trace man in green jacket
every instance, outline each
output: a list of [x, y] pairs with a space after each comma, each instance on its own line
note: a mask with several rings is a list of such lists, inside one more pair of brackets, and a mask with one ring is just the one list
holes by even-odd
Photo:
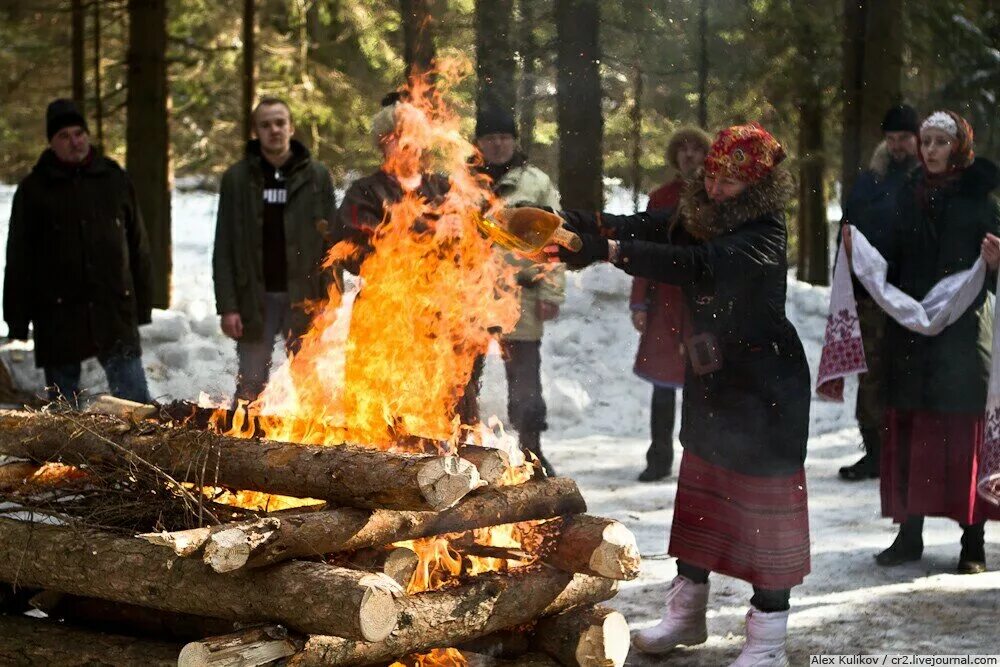
[[[537, 456], [548, 474], [553, 475], [555, 471], [542, 453], [539, 434], [546, 429], [546, 406], [542, 395], [540, 346], [543, 333], [544, 322], [555, 318], [564, 299], [565, 276], [563, 265], [551, 268], [507, 252], [506, 260], [518, 269], [516, 278], [521, 288], [521, 316], [513, 331], [500, 340], [508, 384], [508, 411], [511, 424], [518, 432], [520, 445]], [[550, 178], [541, 170], [527, 162], [527, 157], [516, 148], [517, 132], [513, 118], [505, 111], [495, 108], [486, 108], [477, 115], [476, 142], [485, 160], [480, 170], [492, 179], [494, 191], [511, 206], [526, 205], [560, 208], [560, 196]]]
[[282, 335], [288, 355], [294, 353], [310, 322], [306, 304], [327, 298], [335, 274], [323, 270], [322, 263], [329, 248], [341, 239], [341, 231], [336, 226], [334, 189], [328, 168], [311, 159], [308, 149], [293, 138], [294, 127], [290, 109], [282, 99], [265, 97], [253, 111], [254, 139], [248, 143], [245, 157], [226, 171], [221, 183], [213, 261], [213, 275], [222, 331], [237, 342], [238, 369], [235, 400], [254, 401], [263, 390], [269, 376], [275, 336]]

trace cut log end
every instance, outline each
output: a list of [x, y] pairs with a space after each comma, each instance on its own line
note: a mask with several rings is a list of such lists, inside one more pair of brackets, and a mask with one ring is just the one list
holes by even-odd
[[182, 649], [177, 660], [178, 667], [207, 667], [211, 666], [226, 667], [254, 667], [271, 664], [275, 661], [293, 655], [298, 648], [281, 626], [264, 626], [251, 628], [231, 634], [215, 637], [210, 637], [186, 644]]
[[629, 627], [623, 615], [615, 610], [598, 605], [573, 608], [558, 615], [539, 620], [533, 641], [536, 647], [556, 659], [560, 664], [572, 667], [623, 667], [630, 648]]
[[462, 459], [468, 460], [475, 465], [483, 482], [488, 485], [495, 485], [500, 483], [510, 466], [510, 460], [508, 454], [498, 448], [468, 445], [460, 448], [459, 455]]
[[362, 636], [368, 641], [377, 642], [386, 638], [396, 628], [399, 613], [395, 600], [403, 591], [399, 584], [387, 576], [381, 575], [373, 575], [372, 579], [365, 578], [362, 583], [371, 583], [364, 594], [360, 605], [360, 628]]
[[417, 481], [422, 494], [431, 509], [438, 511], [451, 507], [473, 490], [485, 485], [475, 465], [464, 459], [456, 456], [435, 457], [422, 465], [417, 475]]
[[220, 573], [231, 572], [244, 567], [252, 554], [261, 546], [269, 541], [280, 527], [280, 519], [264, 518], [247, 524], [237, 525], [211, 534], [206, 544], [203, 559], [213, 570]]
[[641, 558], [634, 534], [620, 522], [611, 522], [603, 531], [603, 541], [594, 550], [590, 560], [590, 567], [597, 574], [610, 578], [622, 580], [630, 580], [636, 578], [640, 572]]
[[624, 616], [616, 610], [607, 614], [599, 624], [592, 625], [582, 633], [575, 653], [578, 664], [582, 667], [623, 667], [630, 648], [630, 637], [628, 624]]

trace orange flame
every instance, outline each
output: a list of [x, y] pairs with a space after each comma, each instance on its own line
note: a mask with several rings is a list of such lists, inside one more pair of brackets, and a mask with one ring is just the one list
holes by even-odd
[[[450, 188], [441, 201], [428, 201], [411, 190], [390, 206], [372, 239], [373, 250], [360, 267], [360, 289], [343, 293], [332, 285], [326, 302], [312, 306], [313, 321], [296, 354], [274, 374], [261, 397], [250, 406], [251, 420], [239, 409], [228, 431], [221, 416], [215, 427], [237, 437], [252, 437], [255, 432], [280, 441], [336, 445], [347, 441], [387, 449], [423, 449], [429, 442], [447, 454], [465, 440], [507, 449], [512, 465], [502, 483], [517, 484], [531, 475], [520, 450], [495, 422], [463, 429], [455, 412], [478, 358], [486, 353], [494, 331], [511, 331], [519, 316], [518, 290], [513, 269], [478, 230], [478, 218], [503, 205], [493, 194], [488, 181], [468, 168], [482, 157], [461, 131], [461, 119], [444, 100], [454, 85], [470, 71], [467, 63], [441, 61], [432, 87], [428, 77], [414, 77], [403, 92], [408, 101], [395, 106], [396, 127], [382, 169], [406, 184], [417, 173], [447, 174]], [[519, 561], [460, 554], [448, 541], [458, 534], [404, 543], [420, 555], [420, 566], [407, 592], [435, 589], [458, 576], [518, 566]], [[521, 527], [505, 526], [475, 531], [472, 538], [476, 544], [521, 549]], [[358, 250], [345, 241], [332, 248], [325, 262], [329, 271]], [[286, 500], [261, 494], [237, 494], [232, 503], [251, 502], [258, 507]], [[464, 658], [446, 653], [416, 663], [427, 666], [465, 664]]]
[[456, 649], [452, 648], [446, 649], [435, 649], [427, 653], [419, 654], [415, 654], [404, 659], [391, 664], [390, 667], [466, 667], [468, 662], [464, 655]]
[[[445, 103], [444, 96], [465, 72], [451, 61], [438, 70], [433, 89], [425, 76], [412, 79], [407, 89], [407, 101], [396, 106], [396, 133], [383, 169], [403, 182], [416, 173], [447, 173], [450, 187], [442, 202], [429, 202], [410, 190], [392, 206], [373, 237], [373, 251], [361, 266], [361, 298], [331, 290], [329, 302], [317, 308], [314, 322], [300, 349], [252, 407], [262, 415], [260, 423], [269, 438], [316, 444], [336, 444], [347, 441], [386, 448], [401, 448], [408, 437], [434, 440], [445, 452], [465, 438], [477, 439], [477, 433], [462, 433], [455, 409], [471, 376], [476, 358], [486, 353], [491, 337], [490, 329], [509, 331], [519, 318], [517, 289], [511, 269], [478, 231], [476, 221], [484, 209], [500, 206], [485, 180], [473, 174], [468, 165], [477, 152], [461, 131], [460, 117]], [[331, 267], [357, 250], [345, 241], [332, 250], [326, 264]]]

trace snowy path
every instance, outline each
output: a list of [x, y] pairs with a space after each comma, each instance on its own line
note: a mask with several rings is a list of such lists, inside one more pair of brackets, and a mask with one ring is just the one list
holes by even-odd
[[[949, 654], [1000, 654], [1000, 570], [970, 577], [952, 574], [958, 558], [960, 529], [947, 519], [928, 519], [925, 531], [925, 554], [921, 562], [890, 569], [877, 568], [871, 555], [891, 544], [895, 531], [889, 520], [880, 518], [877, 480], [850, 484], [837, 480], [837, 468], [857, 459], [858, 431], [848, 429], [811, 438], [807, 463], [812, 537], [812, 573], [793, 591], [789, 649], [793, 666], [808, 664], [809, 654], [896, 653]], [[635, 532], [644, 558], [641, 578], [625, 584], [612, 605], [624, 613], [635, 631], [657, 622], [661, 600], [676, 571], [674, 560], [665, 556], [666, 540], [672, 513], [675, 480], [650, 485], [633, 482], [643, 460], [647, 440], [595, 436], [582, 438], [545, 440], [545, 451], [559, 472], [577, 479], [592, 513], [621, 520]], [[632, 650], [627, 665], [725, 665], [735, 658], [742, 646], [744, 617], [751, 593], [749, 584], [713, 574], [709, 616], [709, 642], [699, 647], [678, 650], [666, 658], [645, 656]], [[991, 523], [987, 528], [987, 562], [993, 568], [1000, 567], [1000, 527]]]

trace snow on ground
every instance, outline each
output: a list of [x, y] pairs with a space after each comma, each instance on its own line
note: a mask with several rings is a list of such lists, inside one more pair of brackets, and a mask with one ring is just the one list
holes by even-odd
[[[1000, 572], [967, 577], [950, 574], [957, 562], [959, 529], [945, 520], [929, 520], [925, 532], [926, 555], [921, 562], [889, 570], [877, 568], [870, 557], [891, 542], [894, 531], [889, 521], [880, 518], [877, 482], [846, 484], [836, 480], [836, 469], [857, 459], [859, 436], [852, 423], [854, 383], [848, 383], [846, 404], [813, 402], [808, 472], [813, 546], [813, 572], [793, 595], [791, 653], [794, 664], [806, 664], [810, 653], [1000, 653], [995, 621], [1000, 615]], [[628, 315], [629, 276], [607, 266], [596, 266], [569, 276], [566, 301], [559, 318], [548, 327], [543, 344], [543, 373], [550, 425], [543, 444], [557, 470], [578, 480], [593, 513], [620, 519], [636, 533], [645, 561], [641, 578], [625, 584], [614, 603], [637, 629], [653, 624], [676, 565], [665, 554], [676, 481], [642, 486], [633, 480], [642, 467], [647, 440], [650, 387], [631, 373], [637, 340]], [[222, 402], [234, 391], [235, 350], [219, 330], [212, 289], [211, 253], [217, 197], [209, 193], [179, 193], [173, 199], [174, 281], [172, 309], [154, 312], [154, 324], [142, 328], [145, 365], [154, 397], [196, 399], [201, 391]], [[710, 641], [702, 647], [677, 652], [668, 663], [680, 665], [726, 665], [739, 651], [750, 588], [740, 581], [714, 576], [709, 623]], [[787, 305], [789, 316], [801, 335], [814, 377], [820, 353], [829, 290], [790, 280]], [[501, 360], [494, 354], [488, 358], [482, 395], [482, 413], [504, 416], [505, 382]], [[42, 376], [33, 366], [29, 345], [13, 343], [0, 347], [0, 356], [18, 381], [40, 389]], [[0, 245], [5, 246], [12, 187], [0, 185]], [[988, 562], [1000, 567], [1000, 530], [988, 526]], [[101, 391], [104, 377], [94, 361], [85, 365], [84, 384], [94, 391]], [[609, 199], [609, 209], [631, 210], [631, 197], [619, 188]], [[629, 665], [657, 665], [667, 661], [631, 654]]]

